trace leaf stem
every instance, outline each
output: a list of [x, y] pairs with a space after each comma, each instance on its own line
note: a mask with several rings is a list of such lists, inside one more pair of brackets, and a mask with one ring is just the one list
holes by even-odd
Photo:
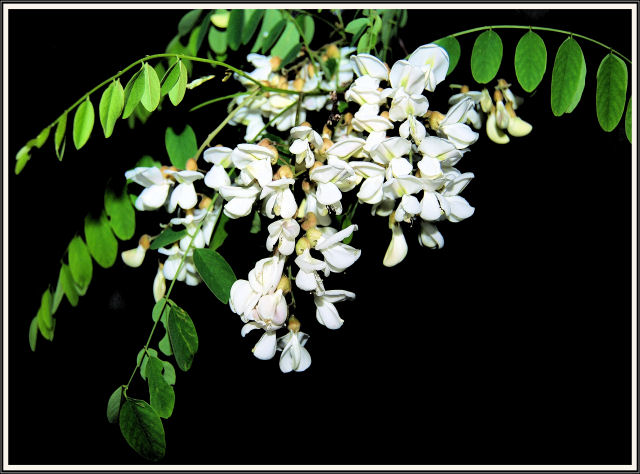
[[488, 26], [479, 27], [463, 31], [448, 35], [438, 39], [443, 39], [450, 36], [455, 37], [464, 35], [480, 31], [494, 29], [522, 29], [546, 31], [570, 35], [571, 36], [578, 37], [596, 44], [619, 56], [630, 64], [633, 62], [621, 53], [602, 43], [589, 37], [575, 33], [569, 31], [546, 27], [515, 25], [492, 25]]

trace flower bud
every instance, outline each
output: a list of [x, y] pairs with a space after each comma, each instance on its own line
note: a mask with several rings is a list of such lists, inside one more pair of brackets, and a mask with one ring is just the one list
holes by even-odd
[[487, 135], [494, 143], [501, 144], [507, 144], [510, 140], [509, 136], [505, 133], [497, 126], [496, 119], [496, 108], [492, 106], [491, 112], [488, 117], [486, 123], [486, 131]]
[[149, 248], [151, 240], [151, 238], [148, 234], [144, 234], [140, 237], [139, 241], [139, 245], [146, 251]]
[[312, 127], [310, 123], [307, 121], [302, 122], [299, 126], [303, 126], [311, 128]]
[[198, 168], [196, 160], [193, 158], [189, 158], [186, 163], [185, 168], [187, 170], [192, 171], [196, 171]]
[[468, 93], [470, 90], [468, 85], [462, 85], [460, 89], [460, 93]]
[[313, 78], [315, 75], [315, 69], [312, 64], [310, 64], [307, 66], [307, 70], [309, 78]]
[[518, 117], [515, 117], [510, 119], [508, 127], [508, 133], [515, 137], [519, 137], [527, 135], [532, 131], [532, 125]]
[[328, 149], [335, 144], [328, 138], [323, 138], [323, 144], [320, 150], [321, 154], [325, 154]]
[[[308, 193], [311, 191], [311, 184], [309, 181], [305, 180], [304, 179], [301, 186], [303, 191], [303, 192]], [[314, 166], [316, 162], [317, 163], [316, 161], [314, 164]]]
[[199, 208], [202, 209], [207, 209], [210, 205], [212, 201], [211, 198], [207, 197], [208, 196], [203, 196], [199, 204]]
[[493, 105], [493, 103], [489, 94], [488, 89], [484, 88], [481, 93], [480, 105], [484, 113], [488, 113], [490, 112]]
[[279, 173], [280, 178], [289, 178], [289, 179], [293, 178], [293, 173], [290, 167], [285, 165], [283, 165], [278, 169], [277, 173]]
[[437, 111], [428, 111], [426, 115], [426, 117], [428, 120], [430, 128], [434, 130], [438, 130], [439, 128], [439, 123], [443, 120], [445, 116], [441, 113]]
[[385, 110], [386, 111], [381, 112], [380, 115], [380, 116], [384, 118], [389, 119], [389, 112]]
[[270, 59], [271, 70], [274, 71], [278, 70], [280, 68], [281, 62], [281, 58], [277, 56], [272, 56]]
[[339, 58], [340, 54], [339, 50], [335, 44], [332, 44], [327, 47], [326, 53], [328, 57], [329, 58]]
[[301, 225], [301, 228], [306, 231], [317, 226], [317, 219], [316, 215], [312, 212], [308, 212], [310, 213], [307, 213], [304, 221]]
[[287, 328], [295, 333], [299, 332], [300, 326], [300, 322], [294, 315], [290, 315]]
[[493, 96], [495, 102], [499, 102], [503, 101], [503, 95], [501, 91], [499, 90], [495, 90]]
[[303, 79], [299, 78], [298, 78], [294, 80], [293, 85], [294, 90], [298, 91], [302, 91], [304, 86], [305, 81]]
[[154, 279], [153, 286], [153, 291], [155, 302], [157, 302], [164, 297], [166, 290], [166, 280], [164, 276], [163, 269], [164, 265], [160, 262], [158, 270]]
[[309, 173], [310, 172], [319, 167], [324, 165], [320, 162], [318, 161], [315, 161], [311, 168], [309, 169]]
[[314, 227], [307, 230], [305, 236], [306, 234], [306, 237], [309, 241], [312, 248], [315, 247], [318, 241], [322, 236], [322, 232], [316, 227]]
[[297, 255], [301, 255], [303, 254], [305, 250], [309, 249], [312, 247], [310, 242], [309, 239], [304, 236], [299, 239], [298, 240], [296, 244], [295, 249]]
[[286, 275], [282, 275], [282, 276], [277, 286], [276, 290], [282, 290], [282, 294], [285, 295], [289, 293], [291, 289], [291, 284], [289, 279]]
[[333, 131], [325, 124], [322, 131], [322, 135], [321, 135], [323, 139], [331, 139]]

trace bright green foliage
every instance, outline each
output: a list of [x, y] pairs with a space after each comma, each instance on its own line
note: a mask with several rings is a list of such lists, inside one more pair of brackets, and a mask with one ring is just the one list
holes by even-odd
[[125, 87], [124, 92], [124, 97], [125, 103], [122, 118], [126, 119], [133, 114], [141, 99], [145, 89], [143, 70], [144, 72], [144, 65], [141, 69], [132, 76]]
[[618, 124], [622, 116], [624, 111], [627, 86], [627, 69], [625, 63], [616, 55], [609, 53], [602, 61], [597, 72], [596, 109], [598, 121], [603, 129], [608, 132], [612, 131]]
[[250, 230], [250, 233], [255, 234], [260, 232], [261, 228], [261, 220], [260, 215], [258, 211], [255, 211], [253, 215], [252, 222]]
[[53, 294], [52, 302], [52, 306], [51, 313], [54, 314], [56, 313], [60, 303], [61, 303], [62, 299], [64, 296], [64, 292], [63, 288], [62, 283], [59, 276], [57, 283], [56, 288]]
[[68, 249], [69, 266], [74, 282], [81, 288], [87, 288], [92, 278], [92, 263], [89, 251], [83, 240], [80, 236], [75, 236], [70, 243]]
[[150, 401], [150, 405], [161, 418], [169, 418], [172, 414], [175, 402], [175, 396], [173, 388], [166, 380], [163, 375], [164, 365], [157, 357], [150, 357], [147, 367], [147, 373]]
[[[293, 59], [295, 59], [295, 55], [300, 48], [300, 35], [298, 31], [298, 27], [292, 22], [288, 21], [280, 37], [271, 50], [271, 55], [280, 57], [282, 60], [281, 66], [285, 66]], [[295, 49], [296, 53], [293, 54]]]
[[152, 241], [150, 245], [150, 249], [155, 250], [159, 248], [164, 247], [178, 241], [187, 235], [187, 230], [183, 229], [179, 231], [176, 231], [169, 227], [166, 227], [161, 234]]
[[173, 355], [173, 352], [171, 348], [171, 345], [168, 333], [166, 330], [166, 323], [165, 325], [165, 334], [158, 344], [158, 347], [163, 354], [167, 356], [169, 356]]
[[188, 72], [186, 67], [180, 59], [177, 64], [177, 66], [179, 69], [179, 76], [177, 82], [169, 92], [169, 96], [170, 100], [175, 107], [181, 102], [184, 97], [186, 89], [188, 78]]
[[345, 28], [345, 31], [353, 35], [351, 43], [352, 46], [355, 45], [358, 40], [364, 32], [367, 27], [369, 26], [370, 22], [368, 18], [357, 18], [348, 23]]
[[301, 14], [295, 19], [301, 30], [304, 40], [307, 44], [311, 43], [314, 36], [315, 30], [315, 25], [313, 17], [305, 14]]
[[89, 97], [87, 97], [85, 101], [77, 108], [74, 118], [73, 139], [76, 149], [80, 149], [88, 140], [91, 134], [93, 127], [95, 118], [94, 113], [94, 109]]
[[522, 36], [517, 45], [514, 61], [516, 76], [520, 84], [525, 91], [531, 92], [538, 86], [542, 79], [546, 70], [547, 58], [547, 52], [544, 42], [540, 36], [533, 31], [529, 31]]
[[37, 337], [38, 331], [38, 316], [35, 316], [30, 324], [29, 331], [29, 344], [32, 351], [36, 350]]
[[194, 356], [198, 349], [198, 338], [194, 324], [188, 314], [182, 309], [173, 304], [169, 314], [167, 327], [174, 356], [179, 368], [184, 371], [188, 371], [192, 364]]
[[211, 15], [211, 23], [217, 27], [223, 29], [227, 28], [229, 20], [230, 15], [230, 11], [223, 9], [218, 9]]
[[144, 401], [128, 397], [120, 408], [119, 423], [121, 431], [128, 444], [139, 454], [145, 458], [152, 461], [156, 461], [164, 457], [166, 448], [165, 435], [161, 419], [152, 407]]
[[54, 326], [55, 326], [51, 311], [52, 303], [52, 296], [50, 290], [46, 289], [41, 298], [41, 304], [37, 314], [38, 326], [43, 337], [48, 340], [53, 340]]
[[113, 392], [108, 401], [107, 412], [106, 412], [109, 423], [115, 423], [118, 421], [121, 407], [124, 401], [123, 392], [123, 386], [120, 386]]
[[183, 16], [179, 22], [178, 27], [179, 36], [183, 36], [191, 32], [198, 20], [202, 12], [203, 11], [198, 9], [190, 11]]
[[222, 55], [226, 52], [227, 48], [227, 34], [226, 30], [222, 31], [212, 26], [209, 31], [208, 38], [210, 48], [218, 55]]
[[143, 93], [140, 101], [141, 103], [147, 111], [151, 112], [156, 109], [159, 104], [160, 98], [160, 83], [156, 71], [146, 62], [143, 67], [143, 71], [142, 75], [144, 87]]
[[98, 264], [104, 268], [109, 268], [114, 264], [117, 256], [118, 243], [112, 232], [111, 227], [105, 213], [103, 211], [99, 217], [88, 215], [85, 217], [84, 228], [86, 243], [90, 253]]
[[77, 306], [79, 299], [79, 295], [69, 267], [65, 264], [62, 263], [59, 276], [59, 281], [62, 287], [63, 291], [67, 298], [69, 302], [73, 307]]
[[232, 51], [236, 51], [242, 42], [242, 34], [244, 23], [244, 10], [236, 9], [232, 10], [229, 18], [229, 23], [227, 29], [227, 43], [229, 47]]
[[124, 105], [124, 91], [119, 79], [117, 79], [106, 88], [102, 95], [99, 105], [99, 115], [105, 138], [111, 137], [116, 122], [122, 112]]
[[47, 127], [40, 132], [35, 139], [34, 145], [38, 148], [42, 147], [46, 141], [50, 133], [50, 129], [51, 128]]
[[31, 147], [24, 145], [18, 152], [16, 158], [16, 162], [15, 171], [16, 175], [20, 173], [30, 158], [30, 153]]
[[165, 146], [169, 157], [172, 164], [181, 170], [185, 169], [187, 160], [194, 157], [198, 150], [196, 136], [192, 128], [187, 124], [180, 134], [176, 134], [171, 127], [168, 127], [165, 134]]
[[167, 302], [166, 298], [161, 298], [154, 306], [152, 310], [152, 318], [155, 323], [159, 318], [166, 320], [170, 307], [170, 306]]
[[492, 80], [496, 75], [499, 69], [501, 63], [503, 52], [503, 47], [502, 42], [498, 34], [491, 30], [487, 30], [477, 37], [472, 50], [471, 61], [471, 69], [474, 80], [479, 83], [485, 84]]
[[179, 60], [171, 65], [160, 81], [161, 85], [161, 95], [163, 96], [167, 94], [174, 86], [178, 80], [180, 73], [180, 69], [178, 65]]
[[259, 9], [248, 9], [244, 11], [244, 25], [242, 31], [242, 44], [245, 45], [249, 42], [258, 26], [258, 25], [264, 14], [265, 10]]
[[121, 240], [128, 240], [133, 237], [135, 230], [135, 211], [129, 199], [126, 185], [118, 194], [115, 189], [110, 187], [106, 189], [104, 197], [104, 205], [106, 213], [109, 218], [109, 223], [114, 234]]
[[625, 116], [625, 133], [629, 142], [631, 143], [632, 141], [632, 107], [631, 96], [628, 101]]
[[282, 14], [279, 10], [273, 9], [268, 9], [264, 14], [261, 28], [251, 51], [256, 52], [260, 51], [264, 53], [275, 41], [284, 27], [285, 22]]
[[446, 50], [448, 54], [449, 58], [449, 67], [447, 73], [447, 75], [451, 74], [457, 65], [459, 61], [461, 53], [461, 48], [459, 43], [457, 39], [453, 36], [449, 36], [434, 42]]
[[552, 72], [551, 89], [551, 105], [552, 111], [555, 116], [560, 116], [566, 113], [570, 113], [577, 105], [581, 98], [585, 83], [586, 73], [586, 65], [583, 53], [578, 43], [572, 38], [567, 38], [560, 46], [556, 55]]
[[154, 167], [161, 168], [162, 166], [161, 162], [157, 160], [154, 160], [152, 156], [148, 155], [145, 155], [139, 159], [135, 165], [135, 167]]
[[212, 250], [216, 250], [223, 244], [227, 237], [228, 233], [226, 229], [226, 225], [230, 218], [225, 215], [227, 214], [221, 214], [213, 235], [211, 240], [209, 248]]
[[64, 113], [59, 120], [56, 129], [54, 139], [54, 143], [55, 147], [56, 155], [60, 161], [62, 160], [64, 153], [66, 141], [65, 139], [65, 135], [67, 119], [67, 113]]
[[194, 254], [194, 262], [199, 274], [209, 288], [220, 301], [226, 304], [229, 300], [230, 292], [231, 287], [236, 280], [233, 270], [225, 259], [218, 253], [214, 250], [208, 249], [195, 249]]

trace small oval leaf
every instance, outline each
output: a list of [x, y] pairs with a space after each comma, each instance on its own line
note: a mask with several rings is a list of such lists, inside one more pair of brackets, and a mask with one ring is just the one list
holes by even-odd
[[79, 149], [86, 144], [91, 134], [93, 127], [95, 118], [94, 113], [94, 109], [89, 97], [80, 105], [76, 111], [74, 118], [73, 139], [76, 149]]
[[540, 36], [534, 32], [530, 30], [522, 36], [517, 45], [515, 55], [514, 61], [516, 76], [520, 84], [525, 91], [531, 92], [538, 86], [542, 79], [546, 70], [547, 58], [547, 52], [544, 42]]
[[89, 214], [85, 217], [84, 228], [86, 243], [90, 253], [98, 264], [104, 268], [109, 268], [114, 264], [117, 256], [118, 243], [112, 232], [110, 225], [105, 213], [103, 212], [98, 216], [93, 216]]
[[188, 73], [187, 69], [181, 60], [178, 63], [178, 67], [180, 72], [178, 80], [174, 86], [169, 92], [169, 96], [170, 100], [175, 107], [181, 102], [184, 97], [186, 89], [188, 78]]
[[231, 12], [227, 29], [227, 43], [229, 47], [232, 51], [236, 51], [240, 45], [242, 41], [242, 34], [244, 23], [244, 10], [239, 9], [235, 9], [231, 11]]
[[174, 86], [178, 80], [180, 73], [180, 69], [178, 65], [179, 60], [170, 66], [168, 71], [166, 72], [161, 80], [161, 95], [163, 96], [167, 94]]
[[120, 82], [119, 79], [110, 84], [110, 85], [103, 93], [99, 105], [99, 111], [100, 121], [104, 132], [105, 138], [109, 138], [113, 131], [116, 122], [122, 112], [124, 105], [124, 91]]
[[195, 249], [194, 254], [194, 261], [196, 268], [206, 284], [209, 288], [220, 301], [227, 304], [229, 300], [231, 286], [236, 281], [236, 277], [231, 267], [225, 259], [219, 253], [214, 250], [208, 249]]
[[107, 418], [110, 423], [115, 423], [119, 420], [119, 416], [121, 407], [124, 400], [123, 395], [123, 386], [120, 386], [113, 392], [108, 401], [107, 410]]
[[218, 55], [222, 55], [226, 52], [227, 48], [227, 30], [219, 30], [213, 26], [209, 29], [208, 39], [210, 48]]
[[68, 248], [69, 268], [74, 281], [80, 288], [86, 288], [90, 283], [92, 276], [92, 263], [89, 251], [83, 239], [79, 236], [75, 236], [70, 243]]
[[471, 69], [474, 80], [479, 83], [485, 84], [492, 80], [496, 75], [500, 67], [503, 51], [503, 47], [502, 42], [498, 34], [492, 30], [487, 30], [478, 36], [474, 43], [471, 56]]
[[631, 96], [628, 101], [625, 116], [625, 133], [627, 138], [630, 143], [632, 142], [632, 107]]
[[608, 132], [612, 131], [618, 124], [623, 115], [627, 88], [627, 69], [625, 64], [622, 59], [610, 52], [602, 61], [597, 71], [596, 106], [597, 117], [602, 129]]
[[41, 304], [37, 314], [38, 326], [43, 337], [48, 340], [52, 340], [53, 336], [54, 322], [51, 311], [52, 303], [52, 296], [50, 290], [46, 289], [41, 298]]
[[449, 58], [449, 67], [447, 73], [447, 75], [451, 74], [457, 65], [459, 61], [461, 53], [461, 48], [459, 43], [457, 39], [453, 36], [449, 36], [434, 42], [443, 48], [447, 51]]
[[554, 61], [551, 84], [551, 105], [552, 111], [555, 116], [560, 116], [566, 113], [570, 113], [577, 105], [581, 97], [585, 82], [586, 72], [586, 65], [583, 53], [578, 43], [574, 39], [569, 37], [563, 42], [559, 48]]
[[150, 245], [150, 250], [156, 250], [162, 247], [164, 247], [178, 241], [187, 235], [187, 230], [183, 229], [179, 231], [176, 231], [169, 227], [164, 229], [162, 233], [155, 238], [153, 240]]
[[198, 149], [196, 136], [192, 128], [187, 124], [180, 134], [175, 133], [171, 127], [167, 127], [165, 135], [165, 146], [169, 157], [172, 164], [181, 170], [185, 169], [187, 160], [195, 155]]
[[303, 35], [304, 40], [307, 44], [311, 44], [315, 31], [315, 25], [313, 17], [309, 15], [305, 14], [301, 14], [295, 18], [297, 24], [299, 25]]
[[194, 324], [188, 314], [182, 309], [172, 304], [167, 323], [167, 328], [173, 353], [179, 368], [184, 371], [188, 371], [192, 364], [194, 356], [198, 349], [198, 338]]
[[144, 66], [142, 66], [140, 70], [135, 73], [130, 79], [125, 87], [124, 91], [125, 103], [122, 118], [126, 119], [133, 114], [141, 99], [145, 88], [143, 74]]
[[283, 15], [279, 10], [275, 9], [267, 9], [264, 14], [262, 24], [259, 32], [256, 38], [254, 45], [251, 50], [251, 52], [258, 52], [263, 47], [264, 41], [269, 35], [270, 30], [277, 24], [283, 20]]
[[147, 375], [150, 399], [150, 404], [159, 416], [163, 418], [169, 418], [172, 414], [175, 402], [175, 394], [173, 388], [166, 380], [163, 375], [164, 365], [157, 357], [150, 357], [147, 366]]
[[166, 448], [165, 435], [161, 419], [151, 406], [144, 401], [132, 398], [127, 398], [120, 410], [119, 423], [122, 434], [129, 445], [139, 454], [149, 460], [156, 461], [164, 457]]
[[201, 8], [200, 9], [192, 10], [185, 14], [181, 19], [178, 24], [178, 31], [180, 36], [183, 36], [191, 32], [198, 20], [202, 12]]
[[71, 273], [69, 268], [66, 264], [62, 264], [60, 272], [59, 277], [63, 291], [67, 298], [69, 302], [73, 307], [77, 306], [79, 299], [79, 295]]
[[119, 193], [111, 187], [107, 188], [105, 192], [104, 199], [105, 212], [109, 218], [109, 223], [115, 235], [121, 240], [128, 240], [133, 237], [135, 230], [135, 212], [128, 195], [127, 188], [125, 185]]
[[38, 331], [38, 318], [37, 316], [33, 318], [29, 328], [29, 344], [32, 351], [36, 350], [37, 337]]
[[144, 83], [144, 90], [140, 102], [147, 111], [151, 112], [156, 109], [159, 104], [160, 98], [160, 83], [156, 71], [146, 62], [143, 67], [143, 73], [142, 75]]
[[54, 138], [54, 142], [56, 154], [59, 160], [61, 161], [64, 153], [64, 149], [63, 142], [65, 135], [67, 120], [67, 113], [64, 113], [59, 120], [56, 129]]
[[277, 23], [269, 30], [267, 34], [264, 38], [262, 44], [262, 52], [265, 53], [271, 48], [279, 37], [282, 32], [285, 28], [287, 21], [283, 19]]

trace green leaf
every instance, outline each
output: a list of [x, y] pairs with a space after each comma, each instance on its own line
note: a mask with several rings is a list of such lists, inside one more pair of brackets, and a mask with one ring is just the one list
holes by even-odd
[[40, 307], [37, 313], [38, 326], [43, 337], [48, 340], [53, 340], [53, 336], [54, 322], [51, 311], [52, 303], [52, 296], [50, 290], [48, 289], [42, 294]]
[[32, 321], [29, 328], [29, 344], [32, 351], [36, 350], [37, 337], [38, 331], [38, 316], [35, 316], [32, 320]]
[[193, 258], [197, 270], [204, 281], [209, 288], [220, 301], [226, 304], [229, 300], [230, 292], [231, 287], [236, 280], [233, 270], [225, 259], [218, 253], [214, 250], [208, 249], [195, 249]]
[[73, 307], [77, 306], [79, 299], [79, 295], [70, 270], [66, 264], [62, 264], [60, 270], [59, 279], [61, 283], [63, 291], [67, 298], [69, 302]]
[[181, 102], [184, 97], [186, 89], [188, 78], [188, 72], [186, 67], [182, 61], [178, 61], [178, 65], [180, 72], [178, 80], [174, 86], [169, 92], [169, 96], [170, 100], [175, 107]]
[[119, 419], [120, 410], [122, 405], [124, 401], [123, 392], [123, 386], [120, 386], [113, 392], [108, 401], [107, 412], [106, 412], [109, 423], [116, 423]]
[[90, 253], [98, 264], [104, 268], [109, 268], [114, 264], [117, 256], [118, 243], [112, 232], [111, 227], [105, 213], [103, 211], [98, 218], [89, 214], [85, 217], [84, 228], [86, 243]]
[[471, 69], [474, 80], [479, 83], [484, 84], [492, 80], [496, 75], [500, 67], [503, 51], [503, 47], [502, 42], [498, 34], [491, 30], [487, 30], [478, 36], [475, 41], [472, 51], [471, 60]]
[[135, 230], [135, 211], [130, 201], [126, 186], [124, 186], [118, 194], [113, 187], [108, 187], [105, 192], [104, 199], [104, 205], [106, 213], [109, 218], [109, 223], [115, 235], [121, 240], [128, 240], [133, 237]]
[[139, 159], [135, 166], [136, 167], [155, 167], [160, 168], [162, 167], [162, 163], [158, 160], [154, 160], [150, 155], [145, 155]]
[[287, 64], [284, 60], [289, 58], [290, 52], [300, 44], [300, 35], [296, 26], [292, 21], [288, 21], [282, 34], [271, 50], [271, 56], [277, 56], [283, 60], [281, 65], [283, 68]]
[[160, 460], [165, 454], [166, 444], [165, 439], [165, 435], [161, 419], [151, 406], [144, 401], [132, 398], [127, 398], [120, 410], [119, 423], [121, 431], [128, 444], [139, 454], [145, 458], [154, 461]]
[[196, 40], [195, 45], [195, 49], [194, 53], [196, 56], [199, 51], [206, 36], [209, 28], [211, 26], [210, 19], [213, 13], [213, 10], [210, 10], [205, 16], [202, 20], [198, 28], [199, 31]]
[[259, 212], [256, 210], [254, 213], [250, 230], [250, 233], [255, 234], [260, 232], [261, 228], [261, 220]]
[[173, 388], [165, 379], [163, 375], [164, 364], [156, 357], [150, 357], [148, 364], [147, 371], [150, 400], [150, 405], [161, 418], [169, 418], [172, 414], [175, 402], [175, 394]]
[[369, 18], [358, 18], [349, 22], [346, 26], [345, 31], [353, 35], [361, 34], [366, 27], [370, 24]]
[[[263, 46], [267, 38], [271, 35], [271, 31], [277, 26], [281, 29], [277, 32], [279, 33], [284, 26], [282, 13], [276, 9], [267, 9], [264, 14], [262, 24], [253, 47], [252, 46], [251, 52], [257, 52], [260, 50], [264, 51]], [[278, 38], [273, 38], [271, 44]]]
[[601, 62], [597, 72], [596, 105], [597, 117], [602, 129], [608, 132], [612, 131], [619, 123], [624, 111], [627, 86], [627, 69], [625, 64], [622, 59], [610, 52]]
[[179, 22], [178, 27], [179, 36], [183, 36], [191, 32], [198, 20], [202, 12], [199, 8], [188, 12], [183, 16]]
[[158, 344], [158, 347], [163, 354], [167, 356], [169, 356], [173, 355], [173, 352], [171, 348], [171, 345], [169, 337], [168, 332], [165, 332], [165, 334]]
[[307, 44], [311, 44], [315, 31], [315, 24], [312, 16], [306, 14], [302, 14], [296, 17], [296, 22], [300, 27], [303, 34], [303, 38]]
[[631, 143], [632, 141], [632, 109], [631, 96], [628, 101], [626, 110], [625, 119], [625, 133], [629, 142]]
[[142, 66], [140, 70], [135, 73], [130, 79], [124, 89], [124, 101], [125, 103], [122, 118], [126, 119], [133, 114], [140, 101], [144, 92], [145, 87], [143, 74], [144, 66]]
[[94, 123], [94, 109], [89, 97], [80, 105], [76, 111], [74, 118], [73, 139], [76, 149], [80, 149], [88, 140], [92, 131]]
[[166, 298], [161, 298], [154, 306], [152, 310], [152, 318], [155, 323], [161, 317], [164, 323], [166, 323], [166, 318], [168, 314], [170, 308], [170, 304], [168, 304]]
[[92, 263], [90, 254], [84, 241], [80, 236], [75, 236], [70, 243], [68, 248], [69, 260], [69, 267], [72, 276], [75, 283], [82, 288], [88, 287], [92, 277]]
[[372, 38], [369, 32], [367, 31], [366, 33], [361, 36], [357, 46], [357, 53], [360, 54], [368, 54], [370, 50], [370, 46], [371, 38]]
[[546, 70], [547, 58], [547, 52], [544, 42], [540, 36], [534, 32], [530, 30], [522, 36], [517, 45], [514, 60], [515, 70], [516, 76], [520, 84], [525, 91], [531, 92], [538, 86], [542, 79]]
[[157, 357], [158, 354], [156, 350], [149, 347], [146, 352], [144, 348], [139, 351], [137, 355], [137, 362], [140, 366], [140, 375], [145, 381], [147, 378], [147, 367], [150, 354], [153, 357]]
[[400, 28], [404, 28], [408, 20], [408, 11], [405, 9], [403, 9], [401, 14], [399, 22], [399, 26]]
[[99, 111], [100, 121], [106, 138], [111, 136], [116, 122], [122, 112], [124, 105], [124, 91], [119, 79], [117, 79], [106, 88], [102, 95], [99, 105]]
[[180, 69], [179, 65], [180, 59], [178, 61], [172, 64], [164, 75], [160, 82], [161, 84], [161, 95], [164, 96], [174, 87], [177, 82], [180, 75]]
[[50, 127], [46, 127], [48, 128], [43, 129], [37, 136], [34, 143], [37, 148], [41, 148], [43, 144], [47, 142], [46, 141], [50, 133]]
[[64, 113], [61, 117], [57, 124], [54, 138], [54, 142], [56, 154], [59, 160], [61, 161], [64, 153], [64, 148], [63, 141], [65, 137], [66, 126], [67, 122], [67, 113]]
[[179, 231], [176, 231], [169, 227], [166, 227], [160, 235], [153, 240], [150, 245], [150, 249], [155, 250], [166, 246], [178, 241], [187, 235], [187, 230], [183, 229]]
[[164, 367], [164, 371], [163, 375], [165, 379], [169, 385], [174, 385], [176, 381], [176, 375], [175, 370], [173, 366], [170, 362], [166, 361], [162, 361], [162, 363]]
[[183, 310], [176, 306], [172, 306], [169, 314], [167, 326], [173, 352], [179, 368], [184, 371], [188, 371], [192, 364], [194, 356], [198, 349], [198, 339], [194, 324], [188, 314]]
[[217, 224], [213, 235], [211, 241], [209, 248], [212, 250], [216, 250], [223, 244], [229, 234], [226, 230], [226, 224], [230, 219], [225, 214], [221, 214], [219, 218], [218, 224]]
[[157, 108], [160, 100], [160, 83], [157, 75], [154, 69], [146, 62], [143, 67], [143, 74], [142, 74], [144, 86], [143, 94], [140, 101], [141, 103], [147, 111], [151, 112]]
[[567, 38], [560, 46], [556, 55], [552, 72], [551, 89], [551, 105], [552, 111], [555, 116], [559, 116], [572, 111], [580, 100], [584, 88], [586, 73], [586, 65], [583, 53], [578, 43], [572, 38]]
[[230, 11], [225, 9], [216, 9], [211, 18], [211, 23], [219, 28], [226, 29], [228, 25], [230, 15]]
[[192, 31], [189, 37], [189, 40], [186, 48], [188, 56], [189, 55], [194, 56], [196, 55], [197, 43], [198, 39], [200, 35], [200, 26], [196, 26]]
[[233, 51], [237, 50], [242, 41], [242, 32], [244, 24], [244, 10], [239, 9], [235, 9], [231, 11], [231, 12], [227, 29], [227, 40], [229, 48]]
[[281, 66], [282, 67], [286, 66], [287, 65], [292, 61], [296, 59], [303, 46], [302, 43], [298, 42], [298, 43], [294, 45], [294, 47], [290, 49], [286, 56], [282, 59]]
[[265, 10], [259, 9], [246, 9], [244, 16], [244, 24], [242, 32], [242, 44], [245, 45], [248, 43], [255, 32], [259, 23], [263, 16]]
[[449, 58], [449, 67], [447, 73], [447, 75], [451, 74], [457, 65], [459, 61], [461, 53], [460, 45], [457, 39], [453, 36], [449, 36], [435, 42], [437, 44], [446, 50], [448, 54]]
[[165, 146], [169, 157], [172, 164], [181, 170], [184, 170], [186, 166], [186, 162], [196, 154], [198, 149], [196, 137], [192, 128], [187, 124], [180, 134], [176, 134], [171, 127], [167, 127], [165, 135]]
[[274, 44], [279, 37], [282, 32], [285, 28], [287, 24], [286, 20], [282, 19], [272, 28], [268, 31], [267, 36], [263, 38], [262, 46], [261, 50], [264, 55]]
[[222, 31], [212, 26], [209, 31], [208, 38], [210, 48], [218, 55], [221, 55], [225, 53], [227, 49], [227, 30]]
[[51, 311], [52, 315], [56, 313], [64, 295], [64, 291], [62, 283], [60, 276], [61, 276], [62, 269], [60, 270], [58, 279], [55, 291], [53, 295], [52, 303], [52, 307]]
[[25, 144], [18, 152], [16, 156], [16, 160], [15, 173], [16, 175], [20, 173], [30, 158], [30, 153], [31, 147]]
[[[343, 230], [353, 224], [350, 216], [345, 216], [345, 217], [342, 222], [341, 227]], [[349, 244], [351, 241], [353, 237], [353, 233], [343, 240], [344, 245], [345, 244]]]

